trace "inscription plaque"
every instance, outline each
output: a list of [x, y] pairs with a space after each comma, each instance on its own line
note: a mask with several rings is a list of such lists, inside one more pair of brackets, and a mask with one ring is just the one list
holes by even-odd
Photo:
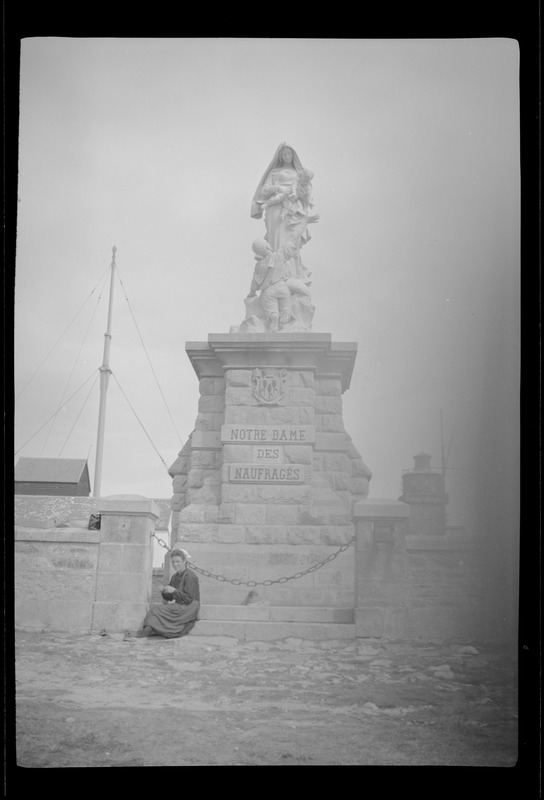
[[311, 425], [238, 425], [226, 424], [221, 427], [221, 442], [230, 444], [235, 443], [276, 444], [314, 444], [316, 435], [315, 426]]
[[279, 446], [253, 446], [253, 462], [283, 462], [283, 447]]
[[252, 463], [229, 464], [229, 482], [236, 483], [241, 483], [296, 484], [305, 482], [305, 468], [301, 465], [260, 465]]

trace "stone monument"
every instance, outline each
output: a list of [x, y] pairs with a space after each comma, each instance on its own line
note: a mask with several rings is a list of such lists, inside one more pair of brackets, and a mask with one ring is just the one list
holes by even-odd
[[[246, 317], [228, 333], [209, 334], [207, 342], [186, 342], [186, 351], [199, 380], [200, 398], [194, 431], [169, 470], [173, 480], [173, 520], [172, 543], [188, 548], [196, 565], [219, 578], [201, 577], [203, 603], [216, 607], [242, 605], [256, 597], [264, 604], [286, 608], [353, 608], [354, 554], [351, 547], [338, 554], [338, 548], [354, 540], [353, 505], [367, 496], [371, 475], [344, 427], [341, 396], [349, 387], [357, 350], [355, 343], [333, 342], [330, 333], [312, 333], [311, 274], [301, 260], [301, 249], [310, 240], [309, 225], [318, 222], [311, 198], [313, 173], [303, 167], [295, 149], [282, 143], [259, 183], [250, 210], [256, 221], [264, 216], [265, 231], [253, 243], [255, 266], [245, 303]], [[312, 566], [325, 561], [323, 566], [312, 572]]]

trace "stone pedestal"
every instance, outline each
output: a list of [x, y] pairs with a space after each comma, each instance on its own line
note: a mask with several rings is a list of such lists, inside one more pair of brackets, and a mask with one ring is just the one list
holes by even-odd
[[244, 582], [273, 582], [253, 589], [258, 601], [283, 606], [332, 606], [353, 608], [354, 552], [351, 547], [319, 569], [289, 581], [275, 582], [310, 568], [354, 538], [352, 512], [354, 503], [366, 496], [371, 475], [344, 428], [341, 395], [348, 389], [357, 351], [354, 343], [332, 343], [330, 334], [304, 333], [210, 334], [207, 342], [188, 342], [185, 348], [200, 382], [200, 402], [194, 431], [169, 471], [173, 478], [173, 541], [188, 549], [197, 565], [228, 580], [201, 579], [203, 603], [220, 604], [244, 604], [250, 589]]
[[138, 628], [144, 617], [150, 601], [152, 588], [153, 534], [160, 511], [156, 503], [143, 497], [122, 495], [105, 498], [100, 501], [97, 509], [101, 517], [100, 539], [95, 597], [92, 614], [92, 630], [121, 630]]

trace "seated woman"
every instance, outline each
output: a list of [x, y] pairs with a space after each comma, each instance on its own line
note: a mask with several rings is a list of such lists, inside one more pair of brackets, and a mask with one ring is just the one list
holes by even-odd
[[172, 566], [176, 571], [167, 586], [161, 587], [161, 594], [163, 598], [163, 605], [152, 606], [145, 616], [142, 628], [135, 634], [126, 634], [125, 639], [155, 636], [161, 636], [165, 638], [177, 638], [187, 635], [194, 627], [198, 618], [200, 603], [199, 581], [195, 572], [189, 568], [187, 562], [190, 557], [186, 550], [180, 549], [174, 549], [170, 554]]

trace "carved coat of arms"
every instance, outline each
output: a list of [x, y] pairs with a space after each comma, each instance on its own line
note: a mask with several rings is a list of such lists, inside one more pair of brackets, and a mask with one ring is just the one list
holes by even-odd
[[253, 391], [253, 396], [258, 404], [273, 405], [281, 404], [285, 400], [286, 394], [287, 370], [275, 368], [255, 368], [252, 375]]

